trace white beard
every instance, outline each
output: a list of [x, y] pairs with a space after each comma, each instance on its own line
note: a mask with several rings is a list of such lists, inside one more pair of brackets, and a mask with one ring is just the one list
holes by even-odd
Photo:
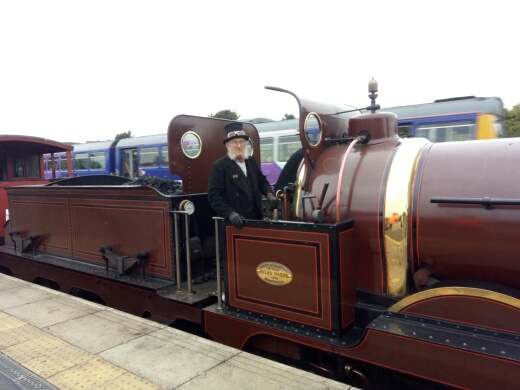
[[[227, 149], [227, 155], [232, 161], [236, 160], [236, 155], [234, 152], [232, 147], [226, 145]], [[247, 146], [244, 150], [243, 155], [244, 160], [248, 158], [249, 156]]]

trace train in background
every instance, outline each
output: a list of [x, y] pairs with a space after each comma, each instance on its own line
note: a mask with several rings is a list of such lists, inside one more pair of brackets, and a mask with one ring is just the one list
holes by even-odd
[[[64, 161], [68, 161], [70, 166], [72, 146], [71, 146], [47, 139], [36, 137], [13, 135], [0, 135], [0, 221], [2, 226], [0, 226], [0, 243], [4, 243], [5, 237], [3, 225], [5, 221], [9, 219], [8, 212], [7, 189], [13, 186], [43, 184], [50, 182], [44, 177], [44, 165], [43, 154], [45, 153], [49, 155], [58, 154], [62, 157]], [[67, 172], [71, 175], [71, 171]]]
[[[200, 331], [222, 344], [298, 363], [311, 370], [366, 389], [520, 388], [520, 347], [520, 173], [520, 138], [433, 143], [425, 138], [400, 138], [396, 114], [378, 111], [376, 82], [369, 82], [370, 104], [362, 114], [344, 111], [344, 105], [307, 100], [285, 89], [268, 87], [272, 90], [292, 95], [300, 106], [298, 133], [303, 150], [294, 189], [278, 191], [279, 205], [262, 220], [248, 220], [241, 230], [215, 217], [206, 195], [209, 170], [215, 160], [227, 153], [222, 141], [227, 120], [186, 115], [173, 117], [168, 129], [169, 167], [183, 179], [183, 194], [169, 196], [144, 185], [81, 186], [76, 177], [38, 187], [14, 187], [7, 190], [10, 213], [6, 245], [0, 247], [0, 271], [16, 277], [76, 295], [81, 295], [133, 314]], [[261, 150], [259, 133], [253, 124], [243, 123], [254, 151]], [[259, 166], [261, 153], [252, 153]]]
[[[433, 142], [459, 141], [502, 138], [506, 136], [504, 107], [502, 100], [498, 97], [482, 97], [469, 96], [436, 100], [432, 103], [428, 103], [404, 106], [382, 108], [381, 111], [392, 112], [398, 116], [399, 137], [416, 137], [425, 138]], [[262, 117], [262, 120], [252, 120], [260, 135], [261, 145], [261, 167], [271, 183], [275, 183], [288, 158], [302, 146], [298, 136], [300, 122], [299, 118], [279, 121], [273, 121]], [[361, 109], [352, 111], [361, 113]]]
[[502, 100], [498, 97], [482, 97], [469, 96], [436, 100], [432, 103], [428, 103], [404, 106], [382, 108], [382, 110], [394, 113], [398, 116], [399, 132], [400, 137], [419, 137], [426, 138], [433, 142], [461, 141], [502, 138], [506, 135], [505, 124], [505, 113]]
[[[505, 136], [504, 111], [502, 100], [497, 97], [480, 97], [470, 96], [437, 100], [431, 103], [385, 108], [381, 110], [395, 113], [398, 117], [400, 137], [419, 137], [426, 138], [433, 142], [462, 141], [468, 140], [501, 138]], [[74, 145], [72, 170], [74, 176], [99, 175], [118, 175], [132, 179], [147, 175], [170, 178], [179, 181], [178, 175], [170, 175], [168, 168], [167, 134], [159, 135], [136, 137], [117, 140], [93, 142]], [[254, 118], [246, 122], [254, 125], [260, 136], [261, 168], [270, 183], [275, 184], [281, 171], [292, 154], [302, 147], [298, 133], [300, 119], [276, 121], [268, 118]], [[53, 173], [49, 154], [44, 156], [45, 177], [49, 179], [54, 178], [67, 177], [68, 166], [65, 154], [55, 154], [55, 168]], [[309, 136], [315, 136], [315, 131], [309, 130]]]
[[[127, 138], [117, 140], [91, 142], [80, 144], [74, 144], [74, 149], [72, 153], [72, 176], [101, 175], [116, 175], [132, 179], [145, 176], [167, 177], [173, 180], [180, 180], [179, 175], [170, 175], [168, 163], [167, 133], [158, 135]], [[302, 147], [299, 137], [297, 120], [275, 121], [263, 119], [268, 122], [258, 123], [257, 118], [251, 121], [259, 132], [261, 141], [260, 150], [262, 170], [270, 183], [275, 184], [283, 167], [293, 153]], [[56, 153], [53, 173], [50, 154], [44, 155], [45, 177], [49, 179], [57, 179], [67, 177], [68, 165], [65, 153]], [[192, 147], [196, 147], [196, 140], [190, 140], [186, 150]], [[260, 153], [250, 149], [252, 153]]]
[[[167, 134], [159, 134], [148, 136], [125, 138], [114, 140], [91, 142], [73, 145], [72, 158], [72, 173], [73, 177], [96, 175], [115, 175], [130, 179], [146, 176], [166, 177], [171, 180], [180, 180], [179, 176], [175, 174], [170, 174], [168, 164]], [[45, 177], [49, 179], [56, 179], [67, 177], [68, 165], [65, 154], [54, 154], [55, 163], [53, 172], [50, 154], [44, 155]]]

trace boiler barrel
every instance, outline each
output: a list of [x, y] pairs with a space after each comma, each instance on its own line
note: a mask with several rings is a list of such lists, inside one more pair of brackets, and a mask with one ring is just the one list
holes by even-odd
[[520, 137], [487, 141], [476, 141], [433, 144], [424, 148], [420, 157], [412, 197], [411, 245], [416, 266], [427, 264], [433, 267], [433, 277], [440, 280], [485, 280], [520, 288]]

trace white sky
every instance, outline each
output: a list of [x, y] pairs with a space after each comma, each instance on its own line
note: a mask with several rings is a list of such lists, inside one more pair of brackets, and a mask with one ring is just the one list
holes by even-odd
[[181, 114], [207, 116], [223, 109], [235, 110], [243, 119], [257, 117], [282, 118], [284, 114], [298, 114], [295, 99], [288, 95], [263, 89], [267, 85], [280, 87], [313, 99], [364, 107], [368, 105], [368, 82], [373, 76], [379, 83], [379, 104], [385, 107], [430, 102], [436, 99], [468, 95], [501, 97], [507, 109], [520, 103], [520, 77], [518, 55], [520, 6], [513, 1], [453, 0], [422, 1], [386, 0], [359, 1], [337, 0], [219, 0], [138, 0], [0, 0], [0, 134], [32, 135], [64, 142], [113, 139], [116, 134], [130, 130], [136, 136], [165, 133], [172, 117]]

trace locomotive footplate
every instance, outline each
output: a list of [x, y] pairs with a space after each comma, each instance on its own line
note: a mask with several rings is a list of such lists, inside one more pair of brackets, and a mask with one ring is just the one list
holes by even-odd
[[404, 337], [476, 353], [517, 362], [520, 362], [520, 338], [515, 334], [507, 332], [479, 327], [465, 325], [458, 323], [400, 313], [385, 312], [371, 322], [367, 328]]
[[358, 344], [364, 335], [364, 328], [353, 327], [341, 338], [332, 337], [325, 332], [317, 328], [274, 317], [258, 314], [243, 310], [226, 308], [218, 309], [216, 305], [211, 305], [203, 310], [213, 313], [217, 315], [239, 320], [253, 324], [270, 328], [279, 331], [289, 333], [296, 336], [307, 338], [320, 342], [331, 344], [340, 347], [349, 348]]
[[366, 328], [352, 327], [342, 338], [338, 339], [324, 334], [318, 329], [267, 316], [240, 310], [226, 308], [218, 309], [216, 304], [203, 309], [217, 315], [246, 322], [279, 331], [344, 348], [350, 348], [356, 346], [361, 340], [367, 329], [378, 331], [416, 340], [508, 360], [516, 362], [520, 362], [520, 340], [518, 335], [512, 333], [472, 326], [446, 321], [396, 313], [385, 312], [372, 321]]

